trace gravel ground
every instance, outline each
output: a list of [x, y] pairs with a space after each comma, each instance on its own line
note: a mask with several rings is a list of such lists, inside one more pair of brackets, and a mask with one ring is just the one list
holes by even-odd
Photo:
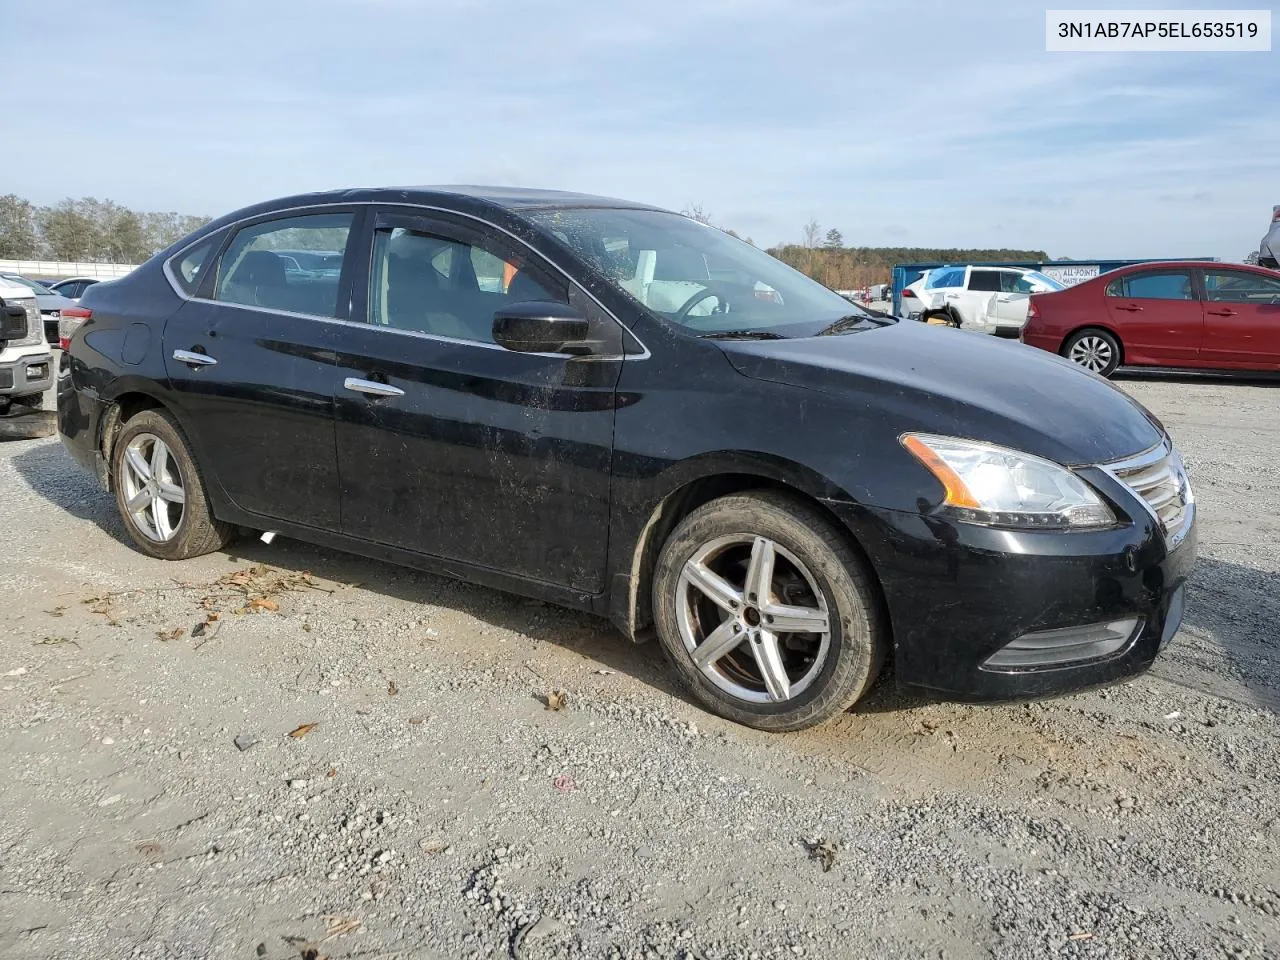
[[[830, 726], [798, 734], [765, 735], [709, 717], [681, 696], [655, 645], [630, 646], [598, 619], [289, 541], [237, 543], [228, 552], [177, 565], [146, 559], [127, 546], [111, 500], [51, 440], [0, 444], [0, 515], [6, 519], [0, 568], [0, 763], [8, 774], [0, 799], [0, 957], [376, 958], [1137, 957], [1280, 957], [1280, 511], [1276, 511], [1279, 386], [1188, 378], [1128, 378], [1122, 384], [1163, 418], [1188, 456], [1201, 505], [1201, 561], [1191, 588], [1187, 627], [1154, 670], [1131, 683], [1047, 702], [987, 707], [935, 702], [884, 689]], [[547, 709], [551, 690], [567, 691], [564, 709]]]

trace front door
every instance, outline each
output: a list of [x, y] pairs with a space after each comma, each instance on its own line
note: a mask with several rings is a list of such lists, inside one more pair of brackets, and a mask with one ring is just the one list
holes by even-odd
[[1205, 327], [1201, 356], [1208, 363], [1262, 370], [1280, 370], [1280, 278], [1243, 270], [1205, 270]]
[[[278, 217], [245, 225], [231, 238], [214, 271], [200, 270], [199, 296], [187, 301], [165, 325], [163, 347], [169, 381], [185, 413], [182, 423], [191, 436], [202, 470], [236, 506], [259, 517], [336, 530], [340, 521], [333, 407], [335, 336], [342, 326], [332, 322], [345, 313], [343, 262], [355, 214], [345, 211], [302, 216]], [[283, 249], [302, 249], [328, 263], [305, 270], [277, 252]]]
[[[492, 229], [442, 215], [427, 217], [387, 211], [377, 215], [362, 263], [372, 264], [354, 300], [367, 325], [346, 327], [338, 356], [337, 441], [341, 476], [344, 532], [364, 539], [592, 593], [604, 588], [615, 395], [622, 360], [511, 352], [492, 342], [492, 317], [498, 306], [515, 301], [578, 299], [582, 294], [519, 242]], [[617, 325], [599, 314], [593, 323]]]
[[1203, 329], [1202, 306], [1197, 295], [1190, 269], [1166, 269], [1134, 271], [1115, 278], [1105, 288], [1105, 300], [1108, 314], [1123, 343], [1126, 362], [1151, 363], [1198, 359]]

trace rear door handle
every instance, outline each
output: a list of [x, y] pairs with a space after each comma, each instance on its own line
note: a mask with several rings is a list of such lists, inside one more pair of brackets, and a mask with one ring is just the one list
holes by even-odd
[[405, 390], [383, 383], [357, 378], [349, 377], [344, 380], [344, 388], [351, 391], [377, 397], [395, 397], [404, 396]]
[[215, 365], [218, 361], [207, 354], [184, 350], [175, 350], [173, 354], [173, 359], [192, 366], [206, 366]]
[[1229, 317], [1237, 315], [1236, 311], [1229, 309], [1224, 309], [1220, 310], [1209, 310], [1207, 313], [1214, 316]]
[[1129, 304], [1125, 305], [1120, 305], [1115, 308], [1117, 309], [1129, 312], [1142, 312], [1144, 308], [1135, 304]]

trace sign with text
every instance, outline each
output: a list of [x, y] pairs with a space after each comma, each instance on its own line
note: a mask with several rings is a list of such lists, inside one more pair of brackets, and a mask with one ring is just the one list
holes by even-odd
[[1100, 275], [1100, 267], [1095, 264], [1080, 264], [1082, 265], [1058, 266], [1047, 266], [1042, 268], [1041, 272], [1065, 285], [1070, 286], [1092, 279]]

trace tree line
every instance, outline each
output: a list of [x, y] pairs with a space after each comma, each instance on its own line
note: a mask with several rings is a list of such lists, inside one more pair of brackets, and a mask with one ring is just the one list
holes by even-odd
[[23, 198], [10, 194], [0, 197], [0, 259], [41, 260], [138, 264], [209, 221], [209, 217], [184, 215], [173, 212], [138, 212], [111, 201], [92, 198], [66, 199], [52, 206], [38, 206]]
[[[766, 250], [771, 255], [832, 289], [841, 290], [865, 289], [874, 284], [891, 282], [892, 267], [899, 263], [930, 262], [961, 263], [1003, 261], [1039, 262], [1051, 259], [1043, 250], [846, 246], [843, 235], [837, 227], [824, 230], [817, 221], [812, 219], [802, 227], [801, 242], [780, 244]], [[735, 237], [740, 235], [729, 227], [715, 223], [701, 204], [690, 204], [681, 212], [703, 223], [714, 226]]]

